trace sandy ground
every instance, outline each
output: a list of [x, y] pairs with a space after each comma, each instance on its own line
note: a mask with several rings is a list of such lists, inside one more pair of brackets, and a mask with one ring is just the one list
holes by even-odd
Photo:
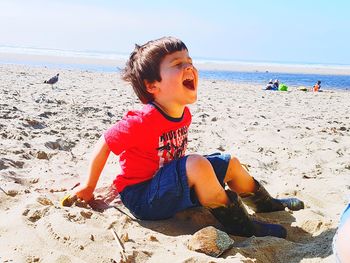
[[[111, 156], [98, 185], [97, 201], [93, 207], [61, 207], [59, 201], [78, 182], [83, 180], [93, 145], [105, 129], [121, 118], [127, 109], [141, 107], [131, 89], [121, 81], [117, 73], [100, 73], [84, 71], [58, 70], [20, 66], [0, 65], [0, 186], [7, 194], [0, 190], [0, 262], [121, 262], [120, 250], [111, 232], [114, 228], [123, 241], [129, 262], [227, 262], [333, 262], [331, 242], [336, 230], [340, 214], [347, 201], [350, 185], [349, 177], [350, 169], [350, 93], [345, 91], [326, 91], [318, 93], [296, 91], [280, 92], [264, 91], [258, 86], [218, 81], [200, 81], [199, 101], [191, 107], [193, 115], [188, 153], [230, 152], [249, 166], [251, 174], [261, 181], [274, 196], [296, 196], [305, 202], [306, 209], [295, 212], [287, 211], [254, 215], [259, 219], [283, 224], [288, 230], [287, 240], [270, 237], [256, 238], [231, 237], [234, 241], [234, 247], [226, 252], [219, 259], [188, 250], [186, 244], [193, 233], [209, 224], [218, 226], [214, 218], [204, 209], [193, 209], [178, 214], [172, 219], [152, 222], [134, 220], [116, 197], [111, 203], [106, 198], [109, 186], [119, 169], [117, 156]], [[59, 72], [60, 81], [53, 86], [41, 83]]]

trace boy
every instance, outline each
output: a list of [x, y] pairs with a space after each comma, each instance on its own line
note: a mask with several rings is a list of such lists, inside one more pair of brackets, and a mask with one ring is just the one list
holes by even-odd
[[[130, 82], [138, 97], [144, 105], [143, 109], [128, 112], [124, 118], [107, 130], [96, 145], [90, 166], [87, 182], [75, 192], [76, 197], [88, 201], [93, 198], [93, 193], [102, 170], [111, 151], [120, 157], [121, 172], [114, 181], [123, 203], [137, 219], [152, 220], [169, 218], [179, 211], [187, 208], [201, 205], [207, 207], [230, 234], [242, 236], [265, 236], [269, 235], [286, 238], [286, 229], [280, 225], [263, 223], [250, 218], [241, 201], [240, 197], [257, 212], [266, 212], [283, 210], [287, 207], [293, 210], [303, 209], [303, 203], [296, 198], [281, 200], [272, 198], [266, 191], [241, 165], [238, 159], [227, 155], [216, 154], [205, 156], [192, 154], [186, 156], [188, 128], [191, 122], [191, 115], [187, 105], [195, 102], [197, 98], [198, 72], [193, 65], [186, 46], [181, 40], [171, 37], [166, 37], [147, 42], [141, 46], [136, 46], [129, 59], [122, 75], [123, 79]], [[224, 191], [225, 183], [231, 190]]]

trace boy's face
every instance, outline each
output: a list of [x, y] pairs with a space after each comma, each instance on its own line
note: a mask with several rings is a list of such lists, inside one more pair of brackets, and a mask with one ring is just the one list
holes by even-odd
[[160, 65], [160, 75], [162, 80], [158, 83], [157, 81], [153, 83], [155, 90], [152, 92], [156, 102], [166, 107], [171, 107], [172, 109], [181, 108], [188, 104], [194, 103], [197, 98], [198, 72], [192, 63], [192, 59], [190, 58], [187, 50], [181, 50], [165, 56]]

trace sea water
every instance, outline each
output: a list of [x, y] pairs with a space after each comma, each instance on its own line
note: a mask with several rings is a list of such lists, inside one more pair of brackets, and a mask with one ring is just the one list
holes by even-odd
[[[264, 88], [270, 79], [276, 79], [290, 87], [298, 87], [302, 86], [310, 88], [319, 80], [322, 82], [321, 86], [323, 90], [332, 89], [350, 90], [350, 75], [336, 75], [289, 73], [282, 73], [263, 71], [246, 72], [222, 70], [200, 70], [199, 73], [200, 78], [210, 80], [222, 80], [243, 83], [252, 83]], [[81, 58], [108, 60], [126, 60], [128, 56], [125, 54], [119, 54], [111, 52], [79, 51], [74, 51], [32, 48], [14, 47], [8, 47], [0, 46], [0, 52], [5, 53], [11, 53], [31, 55], [54, 56], [76, 58], [78, 62], [80, 57]], [[15, 61], [1, 59], [0, 55], [0, 63], [5, 64], [20, 64], [40, 67], [45, 66], [51, 68], [73, 69], [94, 71], [107, 72], [120, 72], [121, 68], [115, 66], [107, 65], [103, 63], [99, 64], [94, 64], [86, 63], [82, 64], [76, 63], [57, 63], [53, 60], [42, 62], [43, 61], [20, 60], [16, 59]], [[199, 58], [200, 63], [207, 62], [221, 63], [219, 60], [211, 61], [206, 60], [202, 61]], [[226, 63], [229, 61], [222, 61], [222, 63]]]
[[238, 82], [243, 83], [247, 82], [256, 84], [261, 86], [262, 88], [265, 87], [270, 79], [277, 79], [288, 86], [293, 87], [298, 87], [302, 86], [310, 88], [319, 80], [321, 81], [321, 89], [335, 89], [350, 90], [350, 75], [332, 75], [289, 73], [258, 72], [249, 72], [227, 71], [199, 71], [200, 75], [203, 79], [216, 80], [222, 80]]

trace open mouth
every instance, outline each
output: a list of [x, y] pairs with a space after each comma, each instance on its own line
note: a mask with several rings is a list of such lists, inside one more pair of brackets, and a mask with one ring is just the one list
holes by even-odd
[[183, 85], [187, 88], [191, 90], [194, 90], [195, 89], [194, 80], [192, 79], [187, 79], [183, 81]]

